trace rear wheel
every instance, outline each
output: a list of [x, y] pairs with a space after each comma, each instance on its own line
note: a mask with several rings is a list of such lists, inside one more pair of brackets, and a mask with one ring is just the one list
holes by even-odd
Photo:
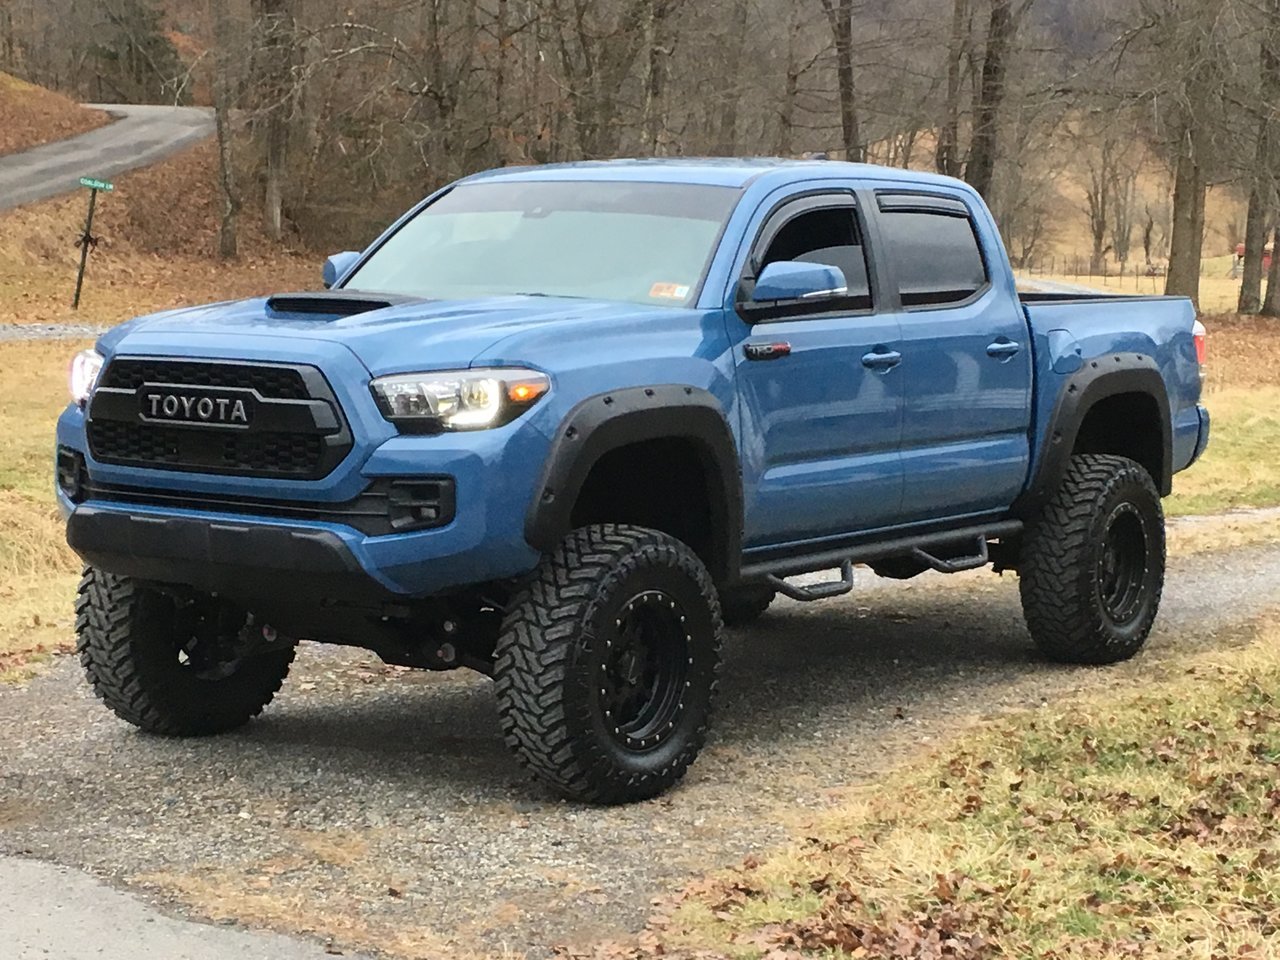
[[769, 587], [752, 585], [726, 589], [719, 594], [724, 623], [731, 627], [749, 624], [759, 619], [768, 609], [776, 598], [776, 591]]
[[294, 658], [293, 644], [250, 648], [239, 637], [247, 615], [209, 597], [184, 601], [133, 580], [87, 567], [79, 587], [76, 625], [79, 657], [93, 690], [117, 716], [150, 733], [182, 737], [211, 735], [235, 729], [259, 714], [279, 690]]
[[1055, 661], [1104, 665], [1128, 659], [1141, 649], [1151, 630], [1162, 594], [1166, 559], [1164, 519], [1159, 495], [1149, 474], [1140, 464], [1123, 457], [1108, 455], [1073, 455], [1060, 489], [1025, 533], [1019, 570], [1021, 598], [1028, 627], [1038, 648]]
[[661, 532], [630, 526], [599, 524], [577, 530], [543, 561], [510, 606], [496, 649], [495, 678], [502, 727], [508, 745], [530, 770], [565, 796], [588, 802], [612, 804], [650, 799], [682, 778], [705, 742], [719, 672], [722, 623], [716, 592], [707, 570], [689, 547]]

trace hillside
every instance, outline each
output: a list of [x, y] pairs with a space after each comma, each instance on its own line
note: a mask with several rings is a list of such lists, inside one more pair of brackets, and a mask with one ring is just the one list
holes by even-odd
[[302, 257], [266, 239], [256, 209], [246, 205], [239, 222], [241, 257], [230, 264], [217, 257], [220, 209], [216, 186], [216, 154], [213, 142], [205, 142], [152, 166], [115, 177], [116, 191], [99, 196], [93, 232], [99, 242], [89, 257], [83, 304], [78, 315], [69, 309], [79, 255], [75, 242], [83, 228], [87, 191], [80, 191], [0, 213], [0, 323], [116, 323], [153, 310], [317, 285], [321, 256]]
[[23, 151], [50, 142], [77, 135], [110, 123], [110, 116], [100, 111], [87, 109], [61, 94], [31, 84], [0, 71], [0, 156]]

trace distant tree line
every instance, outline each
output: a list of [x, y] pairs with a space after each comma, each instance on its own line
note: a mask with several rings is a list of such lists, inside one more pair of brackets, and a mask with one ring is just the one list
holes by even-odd
[[[1170, 293], [1198, 296], [1208, 187], [1232, 188], [1248, 201], [1241, 310], [1280, 315], [1280, 255], [1264, 279], [1262, 248], [1280, 237], [1280, 0], [363, 0], [0, 0], [0, 68], [92, 100], [213, 103], [217, 108], [225, 254], [235, 254], [237, 219], [245, 203], [259, 208], [270, 235], [320, 243], [360, 243], [413, 199], [458, 176], [487, 166], [607, 157], [811, 153], [938, 170], [970, 181], [991, 203], [1016, 263], [1033, 263], [1053, 241], [1062, 217], [1060, 184], [1071, 180], [1088, 227], [1092, 261], [1159, 267]], [[1138, 174], [1160, 170], [1162, 188], [1153, 195]]]

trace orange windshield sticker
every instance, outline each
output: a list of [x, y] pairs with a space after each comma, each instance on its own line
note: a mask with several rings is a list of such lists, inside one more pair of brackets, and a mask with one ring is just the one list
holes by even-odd
[[662, 282], [653, 284], [648, 295], [656, 299], [674, 299], [683, 300], [687, 299], [690, 293], [690, 287], [686, 285]]

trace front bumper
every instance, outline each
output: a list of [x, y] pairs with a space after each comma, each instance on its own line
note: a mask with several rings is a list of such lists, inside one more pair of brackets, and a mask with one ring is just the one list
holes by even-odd
[[67, 542], [87, 563], [121, 575], [162, 582], [186, 584], [202, 591], [237, 597], [273, 597], [305, 602], [338, 596], [350, 602], [378, 602], [389, 594], [388, 586], [366, 573], [345, 541], [335, 531], [273, 524], [234, 522], [204, 518], [131, 513], [85, 503], [72, 509], [67, 526]]
[[[233, 478], [114, 467], [95, 463], [84, 444], [83, 414], [72, 406], [58, 422], [58, 444], [83, 454], [93, 482], [182, 495], [182, 508], [89, 498], [76, 503], [60, 488], [57, 497], [67, 521], [68, 543], [88, 562], [111, 572], [235, 595], [307, 600], [321, 597], [345, 603], [427, 597], [461, 587], [518, 577], [532, 569], [541, 555], [524, 539], [524, 520], [546, 452], [546, 437], [529, 425], [518, 422], [497, 430], [440, 436], [393, 436], [377, 447], [351, 477], [338, 484], [274, 482], [269, 489]], [[263, 514], [219, 509], [215, 493], [274, 497], [294, 509], [302, 499], [328, 509], [378, 481], [427, 477], [453, 477], [457, 497], [451, 521], [441, 527], [372, 536], [347, 523], [297, 519], [297, 515], [264, 507]]]

